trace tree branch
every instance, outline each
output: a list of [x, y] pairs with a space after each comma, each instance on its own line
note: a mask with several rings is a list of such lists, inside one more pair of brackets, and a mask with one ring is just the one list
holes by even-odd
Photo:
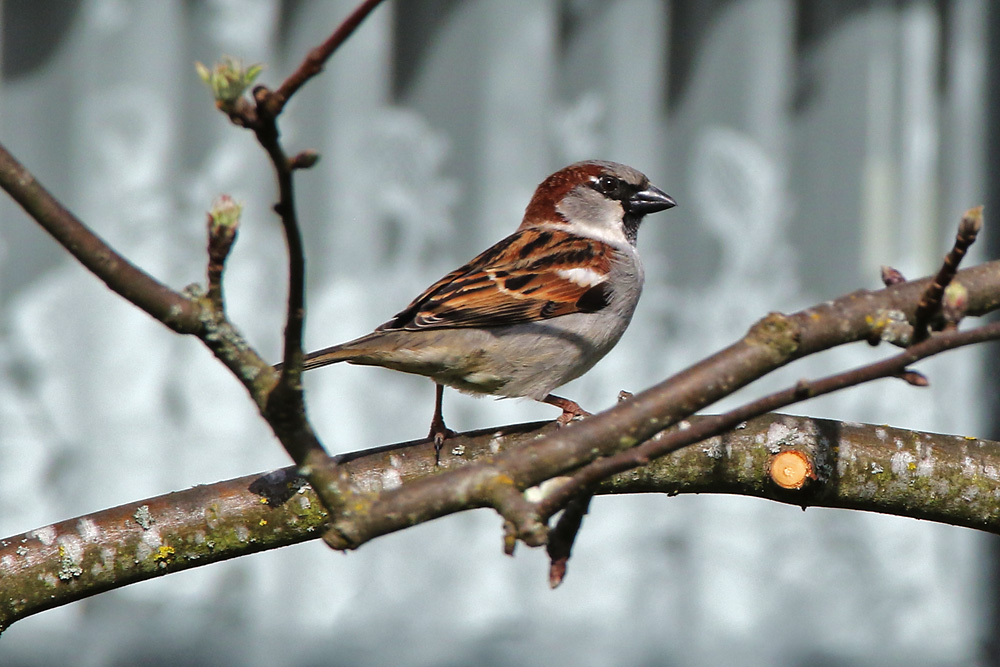
[[[231, 243], [220, 230], [210, 231], [209, 289], [189, 288], [187, 295], [174, 292], [122, 259], [55, 200], [0, 146], [0, 184], [61, 243], [114, 290], [178, 332], [196, 333], [245, 384], [283, 445], [325, 505], [326, 511], [288, 470], [251, 483], [245, 478], [215, 486], [207, 497], [189, 491], [57, 524], [0, 543], [0, 627], [41, 609], [144, 578], [311, 537], [324, 525], [326, 542], [339, 549], [354, 548], [377, 536], [467, 508], [492, 507], [504, 517], [508, 551], [520, 539], [537, 546], [549, 539], [546, 519], [570, 498], [581, 498], [561, 525], [553, 553], [564, 564], [585, 507], [582, 493], [669, 489], [676, 493], [688, 467], [643, 489], [634, 481], [651, 478], [634, 472], [601, 482], [617, 466], [632, 466], [728, 426], [755, 412], [868, 378], [860, 370], [797, 387], [719, 417], [691, 421], [686, 432], [665, 429], [772, 370], [814, 352], [859, 340], [907, 345], [920, 340], [937, 313], [982, 314], [1000, 307], [1000, 261], [956, 273], [957, 262], [976, 233], [961, 234], [938, 279], [902, 283], [890, 275], [890, 286], [877, 292], [861, 291], [791, 315], [773, 313], [761, 319], [739, 342], [606, 412], [563, 429], [516, 428], [499, 437], [494, 431], [448, 441], [453, 448], [439, 468], [432, 443], [394, 451], [385, 464], [385, 449], [335, 460], [328, 458], [306, 416], [300, 377], [304, 318], [305, 257], [294, 203], [293, 170], [313, 164], [315, 153], [289, 159], [280, 144], [277, 119], [291, 95], [310, 79], [381, 0], [366, 0], [275, 92], [256, 87], [252, 103], [242, 95], [260, 68], [243, 70], [232, 63], [202, 74], [216, 93], [217, 104], [234, 122], [253, 130], [274, 165], [279, 188], [277, 205], [289, 250], [289, 289], [282, 370], [276, 375], [245, 342], [225, 317], [221, 269]], [[796, 491], [782, 490], [756, 476], [769, 474], [764, 463], [719, 485], [717, 452], [707, 466], [713, 486], [735, 493], [746, 474], [754, 494], [774, 494], [774, 499], [903, 512], [997, 531], [992, 506], [966, 502], [970, 457], [952, 458], [953, 446], [932, 461], [929, 448], [898, 458], [905, 445], [896, 445], [862, 473], [834, 465], [841, 455], [820, 437], [813, 449], [799, 437], [793, 443], [804, 470]], [[904, 364], [920, 355], [994, 336], [1000, 328], [991, 325], [969, 332], [950, 331], [933, 337], [891, 360], [866, 367], [920, 381]], [[964, 502], [941, 503], [938, 483], [917, 510], [909, 493], [901, 505], [893, 505], [910, 470], [952, 470], [960, 459], [962, 473], [948, 490]], [[996, 484], [995, 444], [978, 453], [991, 461], [978, 479], [984, 498], [992, 498]], [[739, 432], [723, 436], [727, 458], [736, 450], [754, 464], [761, 455], [761, 445], [733, 446]], [[705, 458], [706, 446], [686, 449], [642, 469], [656, 472], [677, 457]], [[546, 514], [523, 491], [545, 483], [539, 491]], [[579, 474], [575, 487], [560, 486], [560, 475]], [[859, 481], [853, 496], [838, 496], [856, 477]], [[871, 495], [871, 475], [882, 475], [875, 485], [885, 497]], [[785, 447], [772, 439], [767, 456]], [[498, 440], [518, 444], [506, 450]], [[272, 506], [287, 514], [268, 514]], [[788, 422], [776, 431], [787, 435]]]
[[303, 353], [302, 344], [305, 314], [305, 252], [295, 205], [293, 170], [311, 167], [319, 157], [309, 150], [289, 160], [281, 144], [277, 120], [289, 98], [310, 79], [321, 71], [326, 61], [382, 0], [366, 0], [352, 12], [322, 45], [312, 50], [293, 74], [274, 92], [261, 85], [254, 89], [252, 105], [243, 96], [244, 90], [255, 78], [260, 69], [257, 65], [246, 68], [231, 60], [223, 61], [212, 71], [199, 65], [199, 73], [212, 90], [218, 107], [237, 125], [251, 129], [271, 160], [278, 186], [278, 200], [274, 207], [282, 223], [288, 251], [289, 281], [283, 351], [278, 380], [264, 400], [263, 415], [292, 459], [308, 475], [331, 512], [344, 503], [344, 477], [337, 471], [336, 461], [329, 457], [307, 418], [301, 378]]
[[320, 494], [331, 511], [343, 503], [342, 481], [307, 418], [301, 377], [303, 356], [302, 343], [305, 315], [305, 259], [304, 246], [295, 206], [293, 168], [280, 143], [276, 117], [261, 112], [271, 95], [264, 87], [258, 87], [254, 92], [258, 113], [257, 122], [252, 129], [271, 160], [278, 186], [278, 201], [273, 208], [280, 218], [285, 236], [288, 253], [289, 278], [284, 335], [283, 356], [279, 380], [266, 397], [263, 415], [294, 462], [315, 477], [311, 481], [321, 490]]
[[[358, 495], [355, 513], [334, 517], [328, 543], [340, 549], [355, 548], [369, 539], [471, 507], [492, 507], [486, 481], [491, 475], [511, 479], [520, 490], [571, 472], [601, 457], [608, 457], [648, 440], [659, 432], [773, 370], [802, 357], [842, 344], [871, 339], [909, 340], [917, 304], [930, 278], [894, 285], [878, 291], [859, 291], [788, 316], [775, 312], [756, 323], [742, 340], [606, 411], [554, 432], [514, 453], [503, 453], [488, 461], [427, 478], [378, 494]], [[967, 314], [980, 315], [1000, 307], [1000, 262], [993, 262], [957, 272], [955, 280], [968, 290]]]
[[90, 230], [47, 191], [22, 164], [21, 164], [0, 144], [0, 186], [44, 229], [74, 256], [86, 268], [105, 283], [109, 288], [176, 332], [194, 334], [202, 331], [201, 310], [197, 302], [167, 287], [117, 253], [104, 241]]
[[217, 106], [237, 125], [251, 129], [271, 160], [278, 186], [278, 200], [274, 208], [282, 223], [288, 251], [289, 281], [283, 351], [278, 380], [264, 398], [262, 413], [291, 458], [308, 477], [331, 512], [336, 512], [345, 503], [346, 479], [338, 469], [336, 460], [330, 458], [307, 418], [301, 377], [303, 356], [302, 343], [305, 314], [305, 252], [295, 205], [293, 171], [314, 165], [319, 155], [309, 150], [289, 159], [281, 145], [277, 119], [290, 97], [311, 78], [320, 72], [324, 63], [382, 0], [367, 0], [358, 7], [323, 44], [311, 51], [296, 71], [274, 93], [261, 85], [253, 90], [253, 106], [243, 96], [243, 91], [254, 79], [261, 68], [253, 66], [246, 69], [231, 60], [219, 64], [213, 72], [199, 65], [200, 75], [214, 92]]
[[[769, 414], [722, 435], [670, 454], [643, 467], [607, 479], [596, 487], [597, 494], [664, 493], [729, 493], [764, 498], [803, 507], [849, 508], [931, 520], [1000, 534], [1000, 519], [994, 499], [1000, 492], [1000, 443], [965, 437], [924, 433], [887, 427]], [[261, 475], [252, 475], [148, 499], [57, 523], [0, 540], [0, 629], [38, 612], [119, 587], [158, 576], [320, 537], [328, 517], [316, 495], [292, 467]], [[372, 493], [437, 475], [433, 442], [412, 442], [347, 455], [340, 461], [356, 486]], [[441, 452], [443, 467], [475, 466], [502, 456], [517, 456], [541, 436], [557, 429], [552, 423], [534, 423], [464, 434], [448, 441], [450, 447]], [[784, 490], [772, 482], [768, 466], [777, 453], [799, 451], [811, 461], [817, 477], [798, 491]], [[712, 417], [694, 417], [691, 425]]]
[[571, 479], [538, 503], [534, 520], [545, 521], [575, 497], [588, 495], [596, 484], [606, 478], [647, 464], [652, 460], [735, 427], [740, 423], [809, 398], [813, 398], [874, 380], [898, 376], [913, 383], [926, 385], [927, 381], [918, 373], [919, 380], [909, 380], [906, 366], [943, 351], [988, 341], [1000, 339], [1000, 323], [991, 323], [966, 332], [953, 331], [936, 335], [910, 347], [905, 351], [887, 359], [813, 381], [800, 381], [794, 387], [776, 392], [746, 404], [724, 414], [699, 419], [696, 425], [688, 424], [682, 429], [676, 429], [612, 456], [595, 460], [574, 473]]
[[982, 213], [983, 207], [979, 206], [967, 211], [961, 220], [953, 247], [946, 256], [938, 273], [921, 296], [915, 315], [913, 342], [919, 342], [927, 338], [930, 328], [931, 320], [942, 312], [944, 295], [969, 247], [975, 242], [982, 225]]
[[353, 33], [367, 17], [383, 0], [364, 0], [341, 24], [324, 43], [310, 51], [298, 68], [270, 96], [266, 104], [267, 113], [273, 117], [279, 115], [287, 102], [296, 91], [310, 79], [321, 72], [325, 63], [333, 54]]

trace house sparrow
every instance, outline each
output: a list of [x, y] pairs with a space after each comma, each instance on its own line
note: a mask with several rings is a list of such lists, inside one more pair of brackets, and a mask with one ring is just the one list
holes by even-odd
[[445, 426], [440, 410], [445, 384], [464, 392], [511, 397], [528, 397], [562, 408], [561, 423], [588, 414], [573, 401], [550, 394], [552, 390], [584, 374], [617, 343], [630, 321], [643, 285], [643, 268], [635, 248], [638, 227], [645, 215], [674, 207], [676, 202], [633, 168], [612, 162], [590, 161], [575, 163], [549, 176], [536, 189], [517, 231], [429, 287], [398, 314], [371, 333], [351, 341], [308, 354], [303, 365], [306, 370], [340, 362], [379, 366], [429, 377], [437, 384], [435, 412], [430, 433], [438, 448], [451, 433]]

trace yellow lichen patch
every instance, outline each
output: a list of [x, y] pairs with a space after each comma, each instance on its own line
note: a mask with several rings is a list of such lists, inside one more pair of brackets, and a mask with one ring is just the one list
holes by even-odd
[[495, 482], [504, 485], [514, 485], [514, 480], [509, 476], [505, 474], [501, 473], [496, 475], [494, 479]]
[[153, 556], [153, 560], [160, 562], [166, 562], [172, 559], [175, 554], [175, 549], [168, 545], [161, 545], [156, 551]]
[[800, 332], [799, 327], [787, 316], [778, 312], [772, 312], [752, 326], [745, 337], [746, 343], [750, 345], [766, 345], [782, 356], [792, 355], [798, 347]]

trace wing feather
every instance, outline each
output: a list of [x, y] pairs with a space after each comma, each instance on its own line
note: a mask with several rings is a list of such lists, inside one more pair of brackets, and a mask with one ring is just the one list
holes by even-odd
[[500, 326], [546, 319], [576, 312], [595, 312], [607, 306], [612, 293], [607, 278], [615, 249], [602, 241], [575, 235], [558, 229], [528, 228], [516, 232], [432, 285], [391, 320], [380, 326], [378, 330]]

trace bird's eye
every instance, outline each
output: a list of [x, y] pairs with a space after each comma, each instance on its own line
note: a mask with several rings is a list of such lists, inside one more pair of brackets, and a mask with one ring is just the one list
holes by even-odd
[[605, 175], [598, 178], [595, 184], [595, 188], [600, 192], [606, 196], [613, 198], [617, 197], [621, 184], [620, 180], [612, 176]]

